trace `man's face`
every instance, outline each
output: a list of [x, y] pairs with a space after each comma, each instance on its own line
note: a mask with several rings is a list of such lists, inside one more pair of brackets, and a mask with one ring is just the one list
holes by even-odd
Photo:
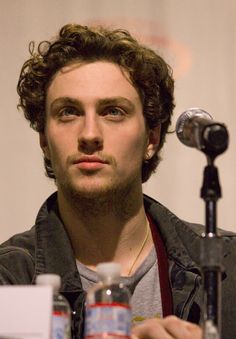
[[138, 93], [118, 66], [112, 63], [102, 61], [85, 64], [75, 64], [62, 68], [54, 77], [47, 91], [46, 106], [46, 123], [45, 134], [40, 134], [40, 143], [46, 157], [51, 160], [59, 192], [68, 189], [73, 192], [86, 196], [98, 196], [103, 193], [115, 191], [116, 189], [131, 183], [141, 187], [141, 168], [147, 149], [152, 153], [155, 146], [151, 142], [146, 130], [142, 104]]

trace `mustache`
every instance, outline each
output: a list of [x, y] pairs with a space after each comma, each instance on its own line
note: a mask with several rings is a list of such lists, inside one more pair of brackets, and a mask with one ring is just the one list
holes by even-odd
[[101, 162], [107, 163], [112, 166], [114, 167], [118, 166], [117, 165], [116, 159], [112, 156], [108, 154], [106, 154], [102, 152], [97, 152], [93, 154], [79, 153], [73, 154], [69, 156], [68, 156], [67, 160], [67, 164], [70, 165], [75, 163], [79, 161], [80, 158], [85, 157], [89, 157], [89, 156], [93, 157], [93, 156], [98, 158], [102, 161]]

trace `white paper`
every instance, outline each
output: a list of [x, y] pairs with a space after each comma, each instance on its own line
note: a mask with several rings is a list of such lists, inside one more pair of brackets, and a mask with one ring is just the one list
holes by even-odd
[[52, 287], [48, 286], [0, 286], [0, 339], [49, 339], [50, 337], [52, 305]]

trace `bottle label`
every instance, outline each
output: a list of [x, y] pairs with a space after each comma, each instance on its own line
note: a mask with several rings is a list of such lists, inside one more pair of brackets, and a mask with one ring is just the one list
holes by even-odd
[[110, 336], [124, 337], [129, 338], [131, 334], [131, 310], [128, 305], [118, 304], [119, 303], [104, 304], [96, 303], [98, 304], [88, 305], [86, 309], [85, 332], [85, 337], [90, 338], [106, 334], [107, 336], [112, 335]]
[[52, 322], [52, 339], [61, 339], [70, 338], [70, 334], [69, 336], [70, 330], [70, 319], [69, 315], [65, 312], [58, 311], [54, 311], [53, 313]]

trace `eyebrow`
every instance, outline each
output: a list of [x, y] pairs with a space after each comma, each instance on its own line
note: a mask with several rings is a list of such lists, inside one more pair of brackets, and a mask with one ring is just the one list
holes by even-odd
[[61, 97], [57, 98], [53, 101], [52, 102], [49, 107], [51, 111], [55, 107], [56, 107], [62, 104], [65, 105], [65, 104], [68, 105], [81, 105], [80, 101], [79, 101], [76, 99], [69, 97]]
[[135, 106], [133, 102], [128, 99], [124, 97], [109, 97], [111, 98], [107, 98], [99, 99], [98, 102], [97, 106], [101, 106], [116, 105], [124, 104], [124, 105], [128, 106], [129, 109], [134, 110]]
[[[127, 98], [118, 96], [119, 97], [111, 97], [99, 99], [98, 100], [96, 104], [96, 108], [100, 107], [98, 106], [117, 105], [123, 104], [127, 106], [128, 106], [129, 109], [134, 110], [135, 106], [133, 102], [128, 99]], [[55, 109], [53, 108], [58, 106], [56, 105], [61, 105], [61, 104], [65, 105], [69, 105], [78, 106], [82, 108], [83, 106], [82, 102], [78, 99], [72, 98], [73, 97], [69, 97], [65, 96], [67, 97], [60, 97], [55, 99], [50, 105], [50, 110]]]

